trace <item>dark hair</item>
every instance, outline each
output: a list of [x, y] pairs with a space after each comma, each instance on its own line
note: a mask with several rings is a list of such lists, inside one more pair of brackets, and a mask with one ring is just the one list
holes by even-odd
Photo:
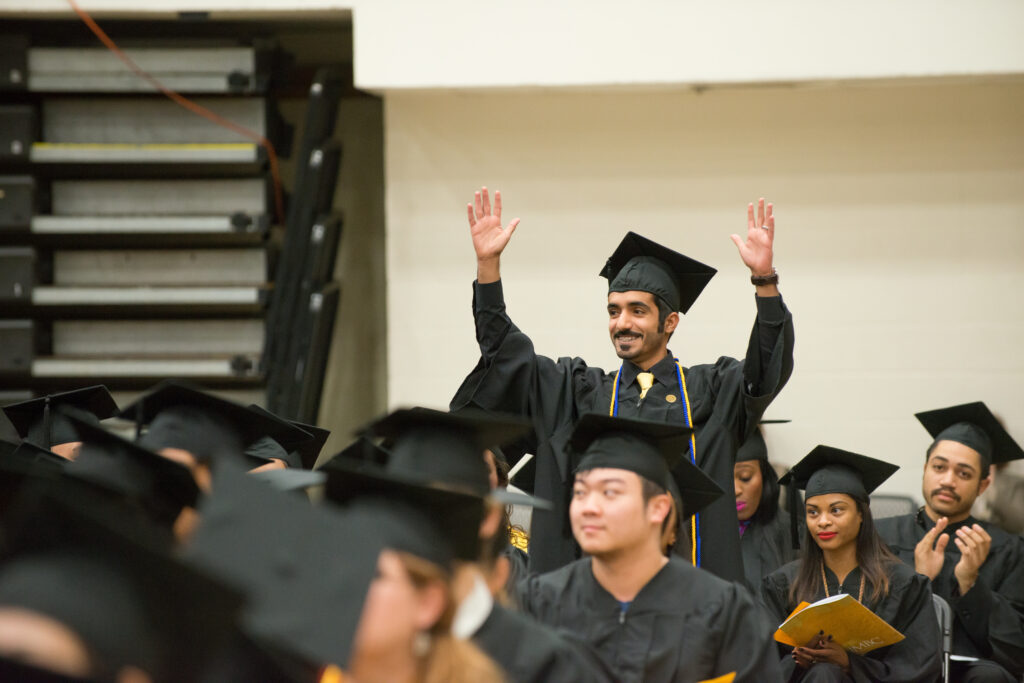
[[[862, 523], [856, 541], [856, 560], [866, 582], [871, 587], [870, 601], [874, 603], [889, 594], [888, 566], [900, 562], [881, 539], [876, 530], [868, 501], [854, 497], [857, 510], [862, 514]], [[824, 557], [822, 550], [815, 541], [807, 524], [805, 528], [804, 541], [797, 576], [790, 588], [789, 596], [791, 603], [795, 605], [802, 601], [813, 602], [817, 599]], [[795, 510], [790, 514], [797, 514]]]
[[664, 333], [664, 326], [668, 316], [673, 312], [672, 307], [661, 297], [652, 293], [656, 305], [658, 310], [658, 333]]
[[762, 482], [762, 489], [758, 507], [751, 519], [753, 523], [765, 525], [771, 522], [776, 518], [779, 507], [780, 486], [778, 476], [774, 469], [766, 459], [758, 459]]
[[511, 469], [510, 465], [504, 457], [498, 457], [498, 455], [494, 449], [490, 449], [492, 453], [499, 487], [503, 488], [509, 486], [509, 473]]

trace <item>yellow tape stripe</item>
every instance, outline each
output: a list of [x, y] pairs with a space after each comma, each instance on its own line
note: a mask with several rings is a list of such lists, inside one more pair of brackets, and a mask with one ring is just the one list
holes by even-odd
[[225, 149], [238, 150], [251, 149], [257, 146], [252, 143], [147, 143], [143, 144], [125, 143], [57, 143], [37, 142], [32, 144], [34, 148], [57, 149], [63, 148], [80, 149], [144, 149], [165, 150], [200, 149], [204, 150], [217, 149], [221, 150]]

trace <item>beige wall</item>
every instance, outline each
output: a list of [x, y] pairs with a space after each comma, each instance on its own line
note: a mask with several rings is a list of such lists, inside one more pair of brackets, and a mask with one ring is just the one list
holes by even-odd
[[1018, 82], [967, 85], [741, 89], [631, 93], [389, 93], [385, 105], [386, 140], [389, 404], [444, 406], [477, 358], [470, 308], [474, 261], [463, 207], [477, 184], [503, 189], [507, 216], [524, 219], [506, 253], [503, 272], [510, 313], [545, 355], [577, 355], [605, 368], [616, 364], [605, 330], [604, 281], [595, 274], [627, 228], [633, 228], [720, 269], [677, 333], [671, 348], [687, 365], [743, 353], [754, 311], [751, 286], [728, 235], [745, 227], [745, 203], [763, 194], [778, 204], [776, 261], [797, 328], [796, 372], [767, 416], [794, 419], [793, 424], [768, 428], [772, 457], [790, 464], [821, 442], [908, 464], [884, 489], [919, 494], [920, 464], [928, 439], [912, 412], [981, 398], [1005, 418], [1016, 438], [1024, 443], [1024, 407], [1017, 390], [1024, 378], [1024, 356], [1018, 350], [1024, 335], [1024, 85]]
[[856, 2], [816, 2], [809, 0], [733, 0], [725, 3], [706, 0], [633, 0], [624, 3], [605, 0], [525, 0], [486, 2], [475, 0], [354, 0], [357, 84], [368, 89], [623, 85], [678, 83], [737, 83], [1018, 73], [1024, 70], [1024, 51], [1018, 31], [1024, 23], [1024, 4], [1016, 0], [860, 0]]

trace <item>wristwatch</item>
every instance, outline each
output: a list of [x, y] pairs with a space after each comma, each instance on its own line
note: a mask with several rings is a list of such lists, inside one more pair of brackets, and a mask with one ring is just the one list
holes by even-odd
[[774, 266], [770, 275], [760, 276], [752, 275], [750, 279], [752, 284], [756, 286], [777, 285], [779, 281], [779, 276]]

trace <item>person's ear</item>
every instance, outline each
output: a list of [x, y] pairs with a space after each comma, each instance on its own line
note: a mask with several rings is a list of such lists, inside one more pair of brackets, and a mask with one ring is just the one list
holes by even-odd
[[993, 480], [994, 471], [994, 467], [990, 466], [986, 476], [979, 481], [978, 496], [984, 493], [986, 489], [990, 486]]
[[499, 505], [491, 505], [486, 515], [482, 521], [479, 530], [479, 538], [486, 540], [495, 536], [499, 531], [504, 519], [503, 508]]
[[671, 334], [678, 326], [680, 319], [678, 312], [672, 312], [665, 318], [664, 329], [665, 334]]
[[443, 581], [431, 581], [417, 591], [415, 619], [415, 628], [419, 631], [429, 631], [441, 617], [446, 607], [448, 597]]
[[661, 525], [667, 517], [671, 509], [672, 504], [670, 495], [666, 493], [652, 497], [648, 503], [647, 510], [649, 522]]

